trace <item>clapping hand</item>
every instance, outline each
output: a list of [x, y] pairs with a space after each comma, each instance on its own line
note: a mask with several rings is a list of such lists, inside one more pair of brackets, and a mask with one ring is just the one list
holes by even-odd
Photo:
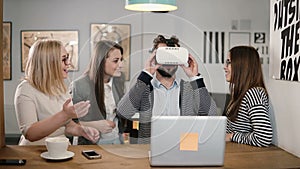
[[74, 105], [75, 110], [75, 114], [76, 113], [78, 118], [85, 116], [88, 112], [90, 105], [90, 101], [82, 101], [80, 102], [79, 102]]
[[70, 121], [65, 127], [65, 134], [68, 135], [78, 136], [82, 136], [91, 141], [95, 143], [96, 142], [99, 140], [100, 135], [98, 130], [92, 127], [89, 127], [78, 124], [73, 121]]
[[90, 106], [90, 102], [88, 101], [82, 101], [78, 103], [77, 103], [74, 105], [71, 104], [72, 99], [70, 98], [68, 99], [67, 99], [63, 105], [63, 111], [67, 114], [69, 118], [76, 118], [85, 116], [88, 112]]
[[95, 143], [99, 140], [100, 136], [99, 131], [97, 129], [90, 127], [85, 126], [81, 126], [83, 130], [82, 136], [91, 141], [94, 143]]

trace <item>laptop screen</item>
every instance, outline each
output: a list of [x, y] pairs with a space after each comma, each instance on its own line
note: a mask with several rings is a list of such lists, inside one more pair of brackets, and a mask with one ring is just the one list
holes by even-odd
[[226, 123], [226, 116], [153, 116], [151, 124], [151, 141], [149, 157], [150, 163], [153, 166], [222, 166], [224, 163], [225, 143]]

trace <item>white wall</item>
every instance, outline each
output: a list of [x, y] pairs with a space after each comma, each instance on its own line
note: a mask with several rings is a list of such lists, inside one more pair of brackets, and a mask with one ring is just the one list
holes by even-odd
[[[45, 0], [4, 0], [4, 21], [12, 21], [12, 80], [4, 82], [6, 133], [19, 133], [16, 122], [13, 103], [14, 92], [19, 80], [24, 75], [21, 71], [20, 30], [63, 30], [72, 29], [79, 30], [79, 47], [80, 51], [79, 62], [79, 71], [70, 73], [71, 80], [77, 77], [82, 73], [88, 62], [90, 53], [89, 39], [91, 23], [122, 23], [131, 24], [131, 66], [130, 70], [131, 78], [135, 78], [137, 73], [141, 70], [145, 59], [148, 55], [148, 51], [152, 46], [152, 40], [157, 34], [176, 35], [184, 46], [188, 47], [194, 56], [198, 56], [200, 71], [205, 77], [206, 82], [210, 92], [217, 93], [225, 93], [229, 90], [224, 78], [223, 65], [214, 63], [210, 64], [203, 63], [203, 31], [225, 31], [228, 38], [228, 32], [265, 32], [268, 39], [269, 35], [269, 31], [270, 4], [269, 0], [209, 0], [205, 1], [201, 0], [177, 0], [179, 10], [165, 14], [132, 12], [124, 9], [125, 0]], [[268, 65], [265, 61], [263, 67], [271, 99], [272, 110], [272, 117], [275, 135], [274, 139], [274, 143], [300, 157], [300, 135], [297, 130], [300, 126], [296, 122], [299, 117], [296, 91], [299, 91], [299, 83], [295, 83], [276, 81], [269, 78], [268, 71]], [[235, 21], [239, 24], [237, 30], [232, 30], [232, 22]], [[227, 52], [229, 45], [227, 38], [225, 42]], [[251, 25], [243, 26], [244, 20]], [[287, 104], [283, 98], [290, 98]], [[251, 33], [251, 45], [253, 39]], [[267, 59], [268, 55], [266, 55], [264, 59]]]
[[[281, 32], [290, 26], [292, 26], [300, 21], [294, 18], [290, 20], [293, 21], [288, 23], [287, 26], [283, 26], [279, 29], [274, 29], [275, 17], [275, 13], [274, 8], [274, 4], [278, 4], [283, 1], [271, 0], [270, 7], [270, 62], [270, 76], [268, 85], [269, 91], [271, 97], [271, 101], [273, 104], [274, 114], [273, 118], [276, 125], [277, 131], [277, 145], [282, 148], [300, 157], [300, 135], [298, 130], [300, 127], [299, 118], [300, 120], [300, 106], [299, 101], [300, 85], [299, 81], [297, 82], [277, 80], [280, 76], [280, 62], [285, 59], [289, 59], [291, 58], [295, 59], [299, 58], [299, 52], [296, 53], [294, 52], [286, 57], [281, 58], [282, 47], [284, 44], [281, 38]], [[297, 41], [293, 45], [299, 45]], [[287, 50], [282, 49], [286, 54]], [[292, 72], [299, 73], [299, 71], [294, 71]], [[299, 6], [295, 8], [299, 10]], [[286, 16], [285, 14], [282, 16]], [[296, 36], [295, 34], [294, 40]]]

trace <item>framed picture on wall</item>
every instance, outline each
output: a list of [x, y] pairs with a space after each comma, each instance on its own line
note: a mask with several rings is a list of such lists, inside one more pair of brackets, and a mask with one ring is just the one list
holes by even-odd
[[11, 41], [12, 37], [11, 33], [12, 27], [12, 22], [3, 22], [3, 80], [10, 80], [12, 79], [11, 74], [12, 70], [11, 63], [11, 49], [12, 43]]
[[79, 70], [78, 65], [78, 49], [79, 51], [78, 43], [79, 45], [78, 37], [79, 31], [73, 30], [22, 30], [21, 33], [21, 68], [22, 72], [25, 71], [25, 68], [27, 60], [30, 47], [32, 46], [35, 41], [42, 39], [54, 39], [59, 40], [62, 42], [66, 49], [69, 54], [70, 63], [71, 63], [70, 67], [70, 71], [77, 71]]
[[94, 47], [94, 46], [98, 41], [103, 40], [111, 40], [116, 42], [121, 45], [124, 51], [123, 50], [124, 63], [123, 63], [125, 78], [127, 81], [130, 80], [130, 41], [130, 37], [131, 29], [130, 24], [114, 24], [108, 23], [110, 24], [105, 23], [102, 23], [98, 24], [91, 24], [91, 53], [93, 53]]

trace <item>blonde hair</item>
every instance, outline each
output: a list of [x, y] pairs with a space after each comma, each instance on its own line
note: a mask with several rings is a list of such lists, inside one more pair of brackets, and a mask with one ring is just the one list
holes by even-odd
[[62, 74], [61, 55], [61, 48], [63, 47], [61, 42], [56, 40], [51, 40], [40, 40], [35, 42], [30, 49], [26, 66], [25, 71], [25, 79], [28, 80], [31, 85], [38, 90], [47, 95], [54, 96], [59, 96], [67, 92], [67, 88]]

